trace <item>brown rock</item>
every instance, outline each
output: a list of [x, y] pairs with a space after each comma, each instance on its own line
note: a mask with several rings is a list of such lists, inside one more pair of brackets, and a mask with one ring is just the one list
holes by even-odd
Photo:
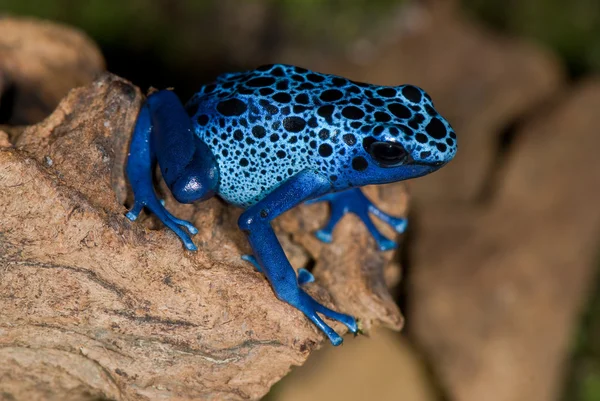
[[[132, 223], [124, 217], [127, 188], [123, 170], [128, 140], [143, 96], [129, 83], [108, 74], [92, 85], [72, 90], [52, 115], [38, 125], [27, 128], [17, 140], [17, 149], [0, 150], [0, 310], [0, 359], [8, 362], [0, 365], [0, 388], [17, 399], [94, 399], [100, 396], [118, 400], [147, 399], [258, 399], [294, 365], [302, 364], [310, 353], [324, 342], [324, 336], [297, 310], [276, 299], [267, 281], [239, 256], [250, 249], [235, 223], [240, 213], [215, 199], [196, 205], [179, 205], [165, 192], [168, 208], [176, 215], [190, 220], [201, 230], [194, 239], [200, 250], [195, 253], [185, 252], [178, 238], [151, 218]], [[290, 212], [275, 222], [282, 241], [296, 268], [309, 259], [315, 259], [317, 283], [308, 285], [308, 291], [335, 309], [359, 316], [364, 328], [381, 323], [399, 329], [403, 319], [387, 291], [383, 270], [393, 255], [378, 253], [365, 228], [350, 216], [339, 225], [333, 245], [320, 244], [309, 232], [325, 222], [325, 206], [315, 205]], [[387, 193], [388, 212], [403, 213], [407, 197], [401, 186]], [[376, 201], [382, 197], [372, 188], [369, 193]], [[341, 333], [342, 324], [332, 323]]]
[[9, 140], [9, 135], [5, 132], [1, 130], [0, 131], [0, 148], [3, 147], [11, 147], [12, 145], [10, 141]]
[[570, 92], [562, 102], [546, 110], [519, 130], [514, 152], [507, 160], [495, 198], [488, 205], [466, 208], [452, 206], [420, 216], [420, 236], [416, 244], [411, 317], [415, 335], [455, 400], [546, 401], [556, 399], [561, 385], [562, 364], [567, 354], [580, 307], [588, 291], [595, 267], [600, 219], [600, 160], [597, 156], [600, 140], [598, 133], [600, 101], [600, 77], [582, 83]]
[[49, 22], [22, 18], [4, 17], [0, 16], [0, 105], [10, 108], [8, 122], [12, 124], [29, 124], [38, 122], [50, 114], [59, 102], [71, 88], [91, 83], [104, 69], [104, 61], [96, 45], [80, 31]]

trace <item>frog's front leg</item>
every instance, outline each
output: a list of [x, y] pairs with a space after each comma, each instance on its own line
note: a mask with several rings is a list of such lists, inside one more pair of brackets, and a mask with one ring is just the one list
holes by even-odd
[[181, 227], [185, 227], [191, 234], [196, 234], [197, 230], [191, 223], [177, 218], [170, 214], [159, 200], [154, 190], [152, 177], [157, 160], [164, 179], [176, 199], [184, 204], [198, 200], [202, 200], [214, 195], [218, 180], [218, 170], [210, 149], [194, 134], [190, 120], [178, 98], [170, 91], [159, 91], [149, 96], [139, 113], [131, 142], [127, 165], [127, 174], [134, 193], [134, 205], [126, 215], [130, 220], [134, 221], [144, 207], [152, 211], [162, 222], [179, 236], [187, 249], [192, 250], [197, 249], [189, 236]]
[[288, 303], [301, 311], [318, 327], [326, 334], [333, 345], [339, 345], [343, 339], [316, 314], [318, 313], [341, 322], [354, 334], [357, 330], [357, 324], [353, 317], [336, 312], [321, 305], [300, 288], [298, 279], [283, 250], [271, 226], [271, 221], [276, 217], [306, 200], [323, 194], [330, 190], [330, 184], [327, 179], [312, 171], [304, 171], [291, 178], [259, 202], [245, 211], [241, 216], [238, 223], [241, 229], [247, 234], [256, 262], [271, 284], [276, 296], [281, 300]]
[[329, 202], [331, 206], [330, 218], [325, 227], [315, 233], [316, 237], [322, 241], [328, 243], [332, 241], [332, 232], [336, 225], [346, 213], [353, 213], [360, 218], [376, 241], [380, 250], [384, 251], [394, 249], [397, 245], [395, 242], [387, 238], [380, 233], [375, 226], [369, 215], [371, 213], [392, 227], [396, 232], [401, 233], [405, 231], [407, 224], [406, 219], [388, 215], [375, 206], [362, 192], [359, 188], [353, 188], [342, 192], [332, 193], [306, 203], [313, 203], [324, 201]]

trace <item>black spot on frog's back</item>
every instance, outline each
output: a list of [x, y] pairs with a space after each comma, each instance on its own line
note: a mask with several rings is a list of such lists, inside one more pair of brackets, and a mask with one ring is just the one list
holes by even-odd
[[359, 108], [355, 106], [347, 106], [342, 109], [342, 115], [346, 118], [354, 120], [358, 120], [364, 117], [365, 115], [364, 111]]
[[392, 103], [388, 105], [388, 109], [392, 114], [398, 118], [403, 119], [409, 118], [411, 117], [413, 113], [404, 105], [399, 103]]
[[335, 109], [336, 108], [332, 105], [325, 105], [318, 108], [317, 113], [320, 116], [324, 118], [331, 118], [332, 115]]
[[447, 133], [446, 128], [442, 122], [437, 118], [432, 118], [431, 120], [426, 127], [426, 132], [432, 137], [436, 139], [441, 139], [445, 137]]
[[271, 85], [275, 83], [275, 79], [271, 77], [257, 77], [259, 78], [254, 78], [247, 81], [246, 81], [245, 85], [252, 88], [262, 87], [266, 87]]
[[283, 121], [283, 126], [285, 130], [291, 132], [296, 133], [301, 131], [305, 128], [306, 124], [306, 121], [302, 118], [294, 116], [290, 116], [292, 117], [286, 117]]
[[226, 117], [237, 116], [241, 115], [247, 111], [247, 104], [241, 100], [236, 98], [232, 98], [219, 102], [216, 107], [218, 112]]
[[334, 89], [328, 89], [324, 91], [320, 94], [320, 99], [325, 102], [333, 102], [342, 99], [343, 95], [343, 94], [340, 90]]
[[402, 90], [402, 94], [405, 98], [414, 103], [420, 103], [422, 98], [422, 95], [420, 90], [415, 87], [411, 85], [406, 85]]
[[318, 151], [319, 155], [323, 157], [327, 157], [331, 155], [333, 152], [331, 145], [330, 145], [326, 143], [320, 145]]

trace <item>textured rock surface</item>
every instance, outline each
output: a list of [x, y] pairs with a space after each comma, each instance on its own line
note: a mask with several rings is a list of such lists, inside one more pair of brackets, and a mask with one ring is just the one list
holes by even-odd
[[[325, 339], [300, 312], [276, 299], [267, 281], [239, 256], [250, 250], [236, 223], [239, 212], [214, 199], [197, 205], [177, 205], [167, 196], [168, 207], [177, 215], [191, 220], [201, 231], [194, 238], [200, 249], [197, 253], [184, 252], [179, 239], [148, 217], [134, 224], [124, 217], [127, 189], [122, 170], [128, 139], [143, 96], [129, 83], [108, 74], [92, 85], [71, 91], [49, 118], [24, 130], [14, 148], [0, 150], [0, 309], [0, 358], [7, 362], [0, 366], [1, 389], [17, 399], [90, 399], [101, 396], [113, 399], [238, 399], [259, 398], [294, 365], [301, 364]], [[359, 317], [365, 330], [378, 322], [399, 330], [403, 320], [385, 285], [384, 268], [393, 255], [378, 252], [363, 226], [349, 216], [336, 231], [334, 245], [322, 245], [309, 232], [325, 222], [326, 206], [316, 204], [287, 214], [277, 222], [282, 241], [296, 268], [314, 258], [317, 283], [308, 285], [308, 291], [329, 305]], [[403, 214], [407, 198], [401, 185], [382, 204], [391, 212]], [[377, 189], [369, 191], [373, 199], [380, 199]]]

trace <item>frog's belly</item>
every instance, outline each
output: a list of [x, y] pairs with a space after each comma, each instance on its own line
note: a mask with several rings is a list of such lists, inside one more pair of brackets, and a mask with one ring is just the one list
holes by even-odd
[[231, 204], [245, 208], [258, 202], [284, 182], [301, 171], [310, 167], [306, 158], [282, 157], [275, 155], [262, 155], [258, 153], [254, 155], [243, 153], [237, 156], [233, 154], [226, 157], [220, 155], [216, 157], [219, 168], [219, 196]]

